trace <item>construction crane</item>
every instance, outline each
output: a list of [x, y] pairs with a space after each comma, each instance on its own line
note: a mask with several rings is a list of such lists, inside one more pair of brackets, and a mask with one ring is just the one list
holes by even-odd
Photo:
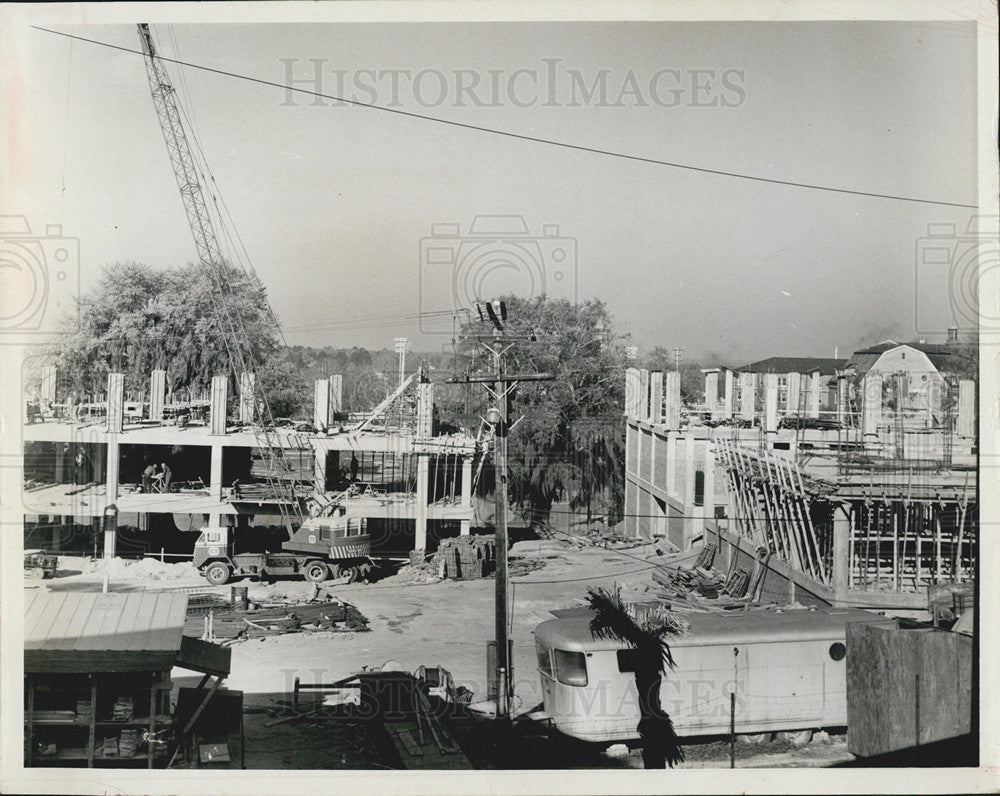
[[[226, 299], [231, 292], [228, 275], [191, 148], [183, 124], [175, 90], [154, 45], [148, 24], [140, 22], [138, 29], [152, 98], [201, 264], [210, 281], [223, 340], [229, 359], [238, 379], [242, 373], [257, 373], [257, 363], [241, 316]], [[251, 385], [253, 412], [251, 425], [264, 463], [270, 492], [276, 496], [283, 522], [291, 536], [294, 522], [299, 525], [302, 519], [302, 503], [296, 491], [287, 460], [283, 455], [281, 437], [277, 434], [266, 393], [254, 381]], [[276, 328], [277, 322], [268, 304], [265, 309]], [[248, 272], [250, 279], [257, 280], [253, 272]]]

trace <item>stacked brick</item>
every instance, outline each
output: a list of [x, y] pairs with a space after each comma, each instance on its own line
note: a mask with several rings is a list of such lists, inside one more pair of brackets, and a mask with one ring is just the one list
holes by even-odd
[[471, 535], [442, 539], [434, 558], [438, 565], [438, 573], [442, 578], [463, 580], [481, 578], [489, 575], [495, 570], [496, 541], [494, 535]]

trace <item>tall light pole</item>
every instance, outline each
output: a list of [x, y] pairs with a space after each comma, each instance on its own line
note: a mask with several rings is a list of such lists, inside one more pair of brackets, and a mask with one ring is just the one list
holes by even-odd
[[[394, 339], [395, 351], [399, 356], [399, 372], [398, 387], [402, 387], [405, 377], [405, 361], [408, 339], [404, 337], [398, 337]], [[403, 402], [400, 398], [399, 405], [399, 422], [400, 428], [402, 431], [403, 419]]]

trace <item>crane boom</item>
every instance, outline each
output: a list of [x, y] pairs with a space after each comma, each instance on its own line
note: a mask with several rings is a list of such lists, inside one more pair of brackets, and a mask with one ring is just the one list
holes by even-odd
[[151, 94], [190, 226], [201, 263], [217, 268], [223, 260], [198, 176], [195, 164], [181, 120], [174, 89], [158, 56], [147, 23], [140, 23], [138, 27], [143, 50]]
[[[253, 373], [255, 361], [239, 311], [233, 312], [225, 299], [228, 276], [192, 151], [181, 118], [175, 90], [157, 53], [148, 24], [140, 23], [138, 27], [151, 95], [201, 264], [210, 280], [213, 293], [222, 299], [215, 302], [226, 348], [231, 365], [240, 372]], [[294, 482], [287, 478], [289, 469], [280, 449], [281, 441], [274, 431], [274, 422], [265, 393], [253, 386], [254, 430], [258, 448], [266, 465], [269, 485], [279, 493], [287, 491], [288, 503], [297, 519], [301, 520], [301, 504], [295, 493]], [[279, 501], [284, 521], [291, 535], [291, 517], [286, 516], [286, 501]], [[267, 314], [273, 321], [274, 317], [268, 305]]]

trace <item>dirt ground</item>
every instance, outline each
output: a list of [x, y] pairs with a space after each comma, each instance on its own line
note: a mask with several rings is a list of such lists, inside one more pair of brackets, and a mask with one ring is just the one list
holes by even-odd
[[[368, 620], [369, 631], [297, 633], [239, 642], [232, 645], [232, 670], [225, 687], [245, 692], [247, 768], [313, 768], [368, 767], [371, 761], [358, 751], [357, 738], [345, 748], [317, 738], [319, 724], [266, 727], [283, 699], [289, 699], [296, 677], [305, 683], [336, 681], [366, 666], [416, 670], [420, 665], [446, 667], [459, 685], [473, 691], [473, 702], [486, 699], [486, 650], [494, 632], [494, 578], [465, 581], [437, 581], [426, 576], [413, 578], [404, 573], [370, 584], [334, 584], [328, 589], [335, 598], [353, 604]], [[550, 610], [583, 604], [588, 586], [621, 583], [627, 592], [641, 597], [651, 586], [651, 563], [665, 560], [652, 545], [617, 549], [568, 542], [565, 538], [519, 542], [511, 549], [515, 712], [525, 712], [542, 702], [535, 662], [533, 629], [551, 616]], [[149, 559], [136, 563], [104, 562], [61, 556], [55, 579], [26, 578], [26, 589], [100, 591], [106, 575], [110, 591], [194, 589], [229, 595], [229, 586], [211, 589], [189, 564], [165, 564]], [[799, 749], [784, 741], [738, 745], [736, 767], [815, 767], [851, 760], [844, 736], [821, 737]], [[572, 767], [641, 768], [640, 753], [619, 746], [602, 753], [561, 757], [547, 739], [540, 760]], [[307, 599], [313, 586], [301, 580], [283, 580], [270, 584], [248, 583], [250, 600]], [[728, 742], [690, 744], [683, 768], [713, 768], [730, 766]], [[178, 669], [173, 673], [176, 683], [185, 685], [193, 673]], [[530, 753], [523, 760], [524, 767], [536, 767]]]

